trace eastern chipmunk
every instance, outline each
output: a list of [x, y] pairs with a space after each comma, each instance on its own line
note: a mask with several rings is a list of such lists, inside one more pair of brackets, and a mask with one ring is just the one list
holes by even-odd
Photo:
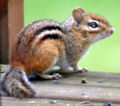
[[78, 71], [80, 70], [77, 66], [78, 61], [79, 61], [86, 52], [91, 45], [95, 42], [103, 39], [111, 35], [114, 31], [112, 27], [105, 18], [95, 14], [85, 12], [82, 8], [77, 8], [72, 11], [72, 16], [70, 17], [62, 23], [58, 23], [54, 21], [50, 20], [42, 20], [34, 22], [33, 23], [28, 25], [24, 28], [18, 33], [11, 49], [10, 61], [11, 67], [9, 71], [7, 72], [3, 78], [2, 85], [1, 95], [4, 95], [18, 97], [36, 97], [36, 93], [31, 84], [27, 78], [27, 75], [34, 73], [44, 78], [48, 79], [52, 79], [61, 77], [62, 76], [58, 74], [56, 75], [52, 75], [44, 74], [47, 72], [51, 70], [55, 65], [60, 66], [61, 71], [62, 70], [68, 70], [69, 67], [72, 67], [74, 71]]

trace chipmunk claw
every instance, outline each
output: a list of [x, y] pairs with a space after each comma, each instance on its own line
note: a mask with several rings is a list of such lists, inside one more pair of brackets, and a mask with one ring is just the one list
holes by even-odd
[[86, 68], [83, 68], [79, 69], [76, 71], [75, 72], [83, 73], [88, 72], [88, 69]]
[[62, 75], [58, 73], [54, 73], [53, 75], [53, 79], [57, 80], [63, 77], [62, 76]]

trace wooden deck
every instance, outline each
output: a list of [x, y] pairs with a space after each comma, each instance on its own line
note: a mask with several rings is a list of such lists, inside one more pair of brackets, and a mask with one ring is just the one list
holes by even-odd
[[[93, 72], [79, 73], [75, 73], [71, 71], [72, 72], [60, 72], [63, 76], [64, 77], [59, 80], [41, 80], [36, 79], [31, 81], [34, 86], [35, 86], [36, 90], [38, 93], [39, 98], [24, 99], [20, 99], [9, 97], [1, 97], [1, 100], [2, 106], [16, 106], [17, 103], [17, 106], [25, 105], [26, 106], [52, 106], [53, 104], [57, 104], [57, 106], [83, 106], [83, 104], [85, 104], [84, 106], [91, 106], [89, 105], [96, 106], [102, 106], [106, 104], [114, 104], [114, 106], [119, 106], [120, 104], [120, 74], [114, 73]], [[83, 83], [81, 82], [82, 78], [86, 78], [87, 79], [87, 83]], [[105, 106], [109, 106], [111, 105], [107, 105]]]

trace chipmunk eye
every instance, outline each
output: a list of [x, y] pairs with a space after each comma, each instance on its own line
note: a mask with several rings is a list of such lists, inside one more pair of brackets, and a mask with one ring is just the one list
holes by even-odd
[[91, 22], [87, 24], [89, 25], [89, 26], [93, 28], [95, 28], [99, 26], [96, 22]]

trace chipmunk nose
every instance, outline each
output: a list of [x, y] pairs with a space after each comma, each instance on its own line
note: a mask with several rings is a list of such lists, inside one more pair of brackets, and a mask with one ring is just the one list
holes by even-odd
[[115, 30], [115, 28], [111, 28], [110, 34], [111, 33], [112, 34]]

